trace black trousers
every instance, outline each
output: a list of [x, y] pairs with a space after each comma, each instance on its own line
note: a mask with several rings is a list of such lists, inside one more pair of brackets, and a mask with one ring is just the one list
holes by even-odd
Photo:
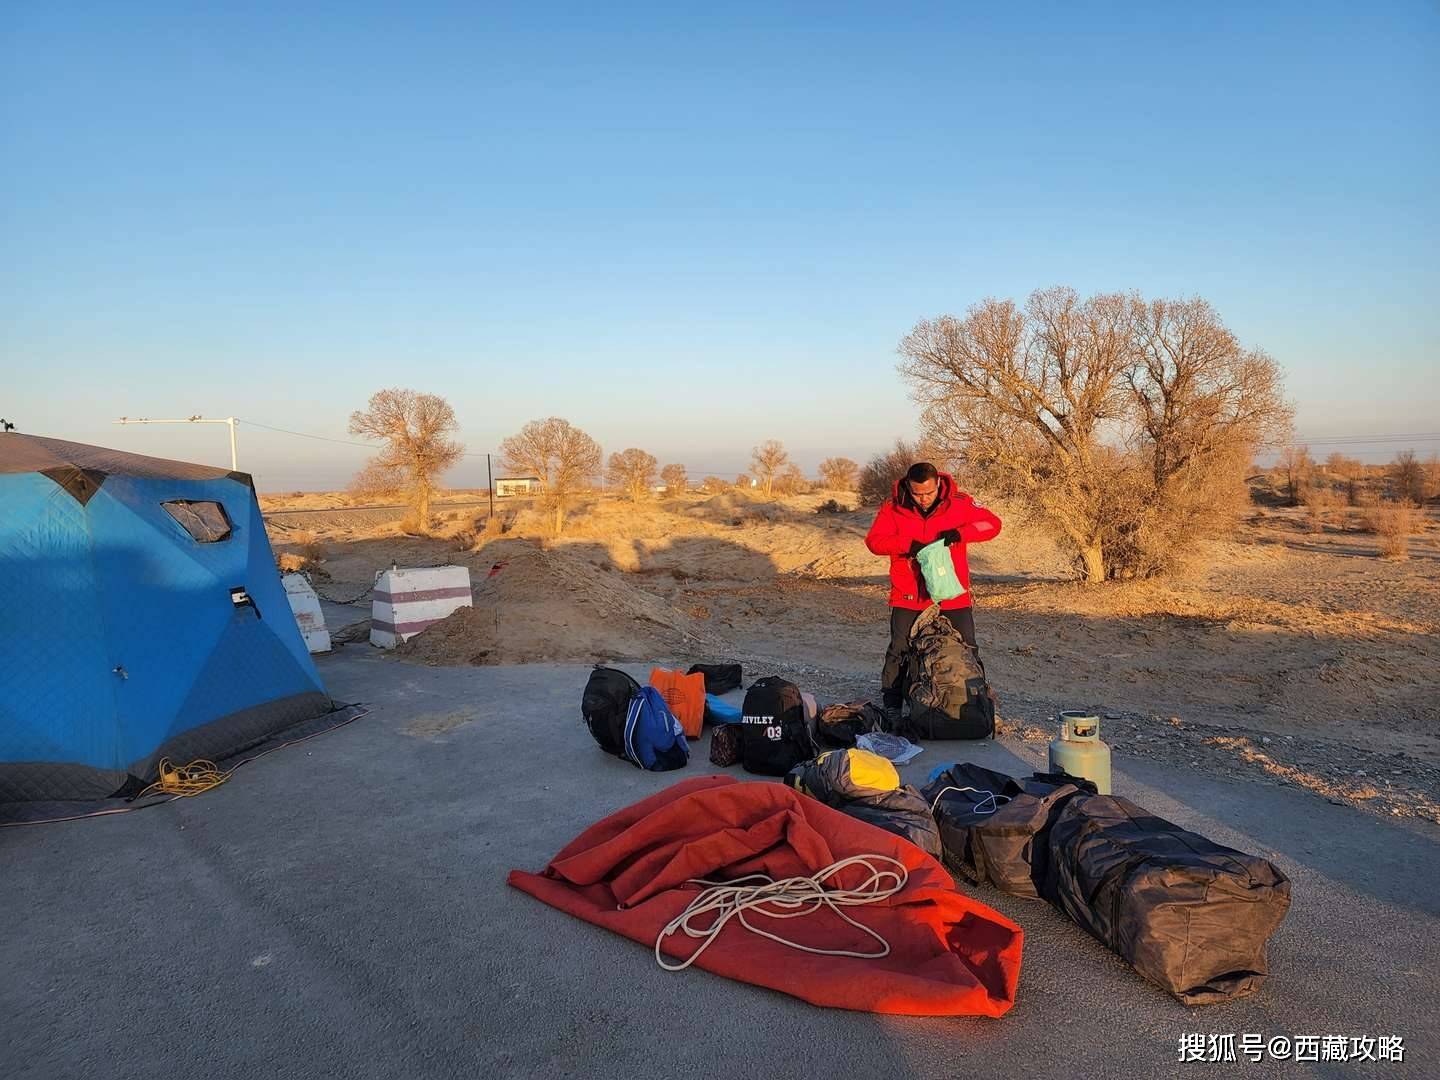
[[[881, 680], [883, 705], [888, 708], [902, 706], [905, 692], [905, 670], [911, 629], [922, 612], [892, 606], [890, 625], [890, 641], [886, 651]], [[976, 644], [973, 608], [967, 607], [943, 612], [944, 616], [959, 630], [965, 642], [975, 648]]]

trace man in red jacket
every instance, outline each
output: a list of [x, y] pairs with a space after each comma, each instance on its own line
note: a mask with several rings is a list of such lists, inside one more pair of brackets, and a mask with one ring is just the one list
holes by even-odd
[[993, 512], [975, 503], [969, 494], [958, 491], [951, 475], [940, 473], [933, 464], [922, 462], [914, 464], [895, 486], [892, 498], [883, 504], [865, 539], [871, 553], [890, 556], [891, 636], [882, 671], [883, 706], [891, 721], [899, 721], [904, 694], [904, 667], [910, 632], [919, 614], [932, 604], [916, 556], [923, 547], [941, 539], [947, 546], [964, 593], [940, 604], [941, 610], [972, 647], [976, 644], [966, 545], [990, 540], [999, 534], [1002, 522]]

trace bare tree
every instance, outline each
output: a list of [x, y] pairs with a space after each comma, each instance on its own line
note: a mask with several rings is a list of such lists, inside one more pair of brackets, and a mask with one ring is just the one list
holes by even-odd
[[1271, 443], [1290, 423], [1278, 366], [1263, 352], [1244, 349], [1203, 300], [1145, 301], [1137, 295], [1102, 294], [1083, 300], [1068, 287], [1035, 292], [1023, 308], [1008, 300], [986, 300], [964, 315], [920, 322], [901, 343], [902, 367], [921, 406], [926, 434], [945, 454], [983, 471], [988, 484], [1017, 496], [1071, 548], [1086, 581], [1158, 573], [1225, 517], [1224, 507], [1242, 500], [1244, 469], [1259, 447]]
[[1286, 445], [1281, 447], [1277, 459], [1277, 467], [1286, 487], [1286, 495], [1288, 506], [1299, 506], [1306, 490], [1312, 481], [1313, 470], [1314, 466], [1307, 446]]
[[897, 440], [892, 450], [873, 456], [861, 472], [858, 481], [858, 488], [862, 504], [876, 507], [892, 496], [896, 483], [919, 458], [915, 447], [902, 439]]
[[1434, 498], [1440, 495], [1440, 456], [1432, 453], [1427, 458], [1424, 465], [1426, 480], [1426, 489], [1427, 497]]
[[638, 503], [646, 496], [654, 483], [658, 466], [657, 458], [640, 449], [631, 447], [610, 456], [607, 471], [607, 483], [622, 491], [634, 502]]
[[1358, 459], [1347, 457], [1339, 452], [1333, 452], [1326, 460], [1326, 469], [1343, 483], [1348, 504], [1352, 506], [1359, 506], [1359, 482], [1364, 474], [1364, 466]]
[[824, 488], [835, 491], [854, 491], [859, 473], [859, 467], [857, 463], [845, 457], [830, 457], [820, 463], [819, 472], [821, 483]]
[[552, 417], [527, 423], [518, 434], [505, 439], [501, 445], [502, 461], [507, 469], [539, 478], [547, 506], [554, 511], [554, 531], [557, 536], [562, 532], [565, 511], [574, 494], [585, 489], [601, 469], [602, 451], [594, 439], [562, 418]]
[[788, 454], [780, 441], [771, 439], [752, 449], [752, 469], [759, 478], [763, 494], [767, 497], [771, 495], [775, 478], [782, 467], [788, 463]]
[[351, 483], [356, 490], [386, 494], [403, 494], [408, 498], [420, 532], [428, 532], [430, 520], [430, 502], [439, 478], [459, 461], [465, 448], [449, 436], [459, 428], [451, 405], [439, 396], [393, 387], [373, 393], [365, 410], [351, 413], [349, 432], [368, 439], [383, 440], [383, 446]]
[[660, 476], [666, 487], [666, 493], [672, 497], [684, 493], [688, 485], [688, 478], [685, 466], [678, 464], [670, 464], [661, 469]]
[[748, 474], [742, 473], [737, 475], [733, 487], [742, 489], [749, 490], [753, 487], [752, 479]]
[[1407, 500], [1421, 507], [1426, 499], [1426, 477], [1424, 468], [1413, 450], [1406, 450], [1397, 454], [1389, 469], [1397, 497], [1401, 500]]
[[809, 492], [811, 485], [798, 464], [790, 463], [774, 481], [774, 489], [782, 494], [788, 495], [805, 494]]

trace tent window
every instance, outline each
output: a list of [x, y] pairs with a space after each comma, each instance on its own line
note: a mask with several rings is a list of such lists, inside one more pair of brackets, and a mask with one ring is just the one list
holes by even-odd
[[233, 530], [222, 504], [212, 501], [173, 500], [162, 503], [163, 507], [192, 538], [201, 543], [213, 543], [228, 540]]

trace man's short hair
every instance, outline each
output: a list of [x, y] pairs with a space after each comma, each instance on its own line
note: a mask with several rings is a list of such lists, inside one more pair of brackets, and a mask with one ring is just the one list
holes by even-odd
[[938, 479], [939, 474], [935, 465], [929, 462], [917, 462], [910, 467], [906, 474], [905, 480], [911, 484], [921, 484]]

